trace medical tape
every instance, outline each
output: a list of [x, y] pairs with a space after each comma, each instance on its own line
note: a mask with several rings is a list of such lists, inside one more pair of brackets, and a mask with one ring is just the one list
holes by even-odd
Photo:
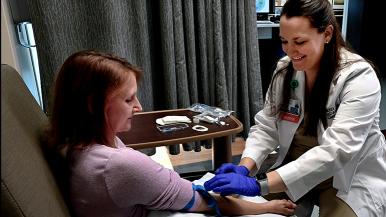
[[193, 118], [193, 123], [198, 124], [200, 122], [199, 118]]
[[203, 132], [208, 131], [208, 128], [204, 126], [200, 125], [196, 125], [191, 128], [196, 131]]

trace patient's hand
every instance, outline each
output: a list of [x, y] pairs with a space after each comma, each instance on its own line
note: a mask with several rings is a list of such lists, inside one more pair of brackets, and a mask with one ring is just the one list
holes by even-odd
[[272, 213], [280, 214], [290, 216], [288, 215], [293, 215], [296, 207], [296, 204], [289, 200], [283, 199], [281, 200], [272, 200], [264, 203], [264, 205], [266, 209], [267, 212]]

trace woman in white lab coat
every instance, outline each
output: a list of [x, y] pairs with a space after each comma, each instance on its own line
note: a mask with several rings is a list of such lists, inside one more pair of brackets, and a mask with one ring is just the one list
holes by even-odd
[[[216, 171], [216, 176], [205, 184], [206, 189], [226, 195], [233, 193], [252, 196], [284, 192], [291, 199], [298, 202], [311, 201], [320, 206], [320, 216], [386, 216], [386, 149], [385, 140], [379, 128], [379, 108], [381, 97], [380, 83], [371, 64], [358, 55], [348, 51], [343, 40], [331, 6], [328, 0], [288, 0], [282, 10], [280, 21], [280, 35], [283, 49], [288, 55], [278, 62], [265, 102], [264, 109], [256, 114], [255, 119], [256, 124], [251, 128], [239, 166], [225, 164]], [[268, 155], [279, 146], [278, 158], [272, 170], [266, 174], [258, 174], [257, 179], [249, 175], [254, 175]]]

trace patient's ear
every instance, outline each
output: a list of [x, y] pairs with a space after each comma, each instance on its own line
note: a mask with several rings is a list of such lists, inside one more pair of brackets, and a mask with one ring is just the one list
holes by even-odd
[[324, 33], [325, 38], [325, 42], [328, 43], [330, 42], [332, 37], [333, 37], [334, 27], [332, 25], [328, 25], [325, 30]]

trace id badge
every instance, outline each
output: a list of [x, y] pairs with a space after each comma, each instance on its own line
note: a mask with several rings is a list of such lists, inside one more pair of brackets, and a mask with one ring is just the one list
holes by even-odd
[[281, 115], [281, 119], [284, 120], [295, 123], [298, 123], [300, 119], [300, 105], [298, 100], [290, 99], [287, 111], [283, 111]]

